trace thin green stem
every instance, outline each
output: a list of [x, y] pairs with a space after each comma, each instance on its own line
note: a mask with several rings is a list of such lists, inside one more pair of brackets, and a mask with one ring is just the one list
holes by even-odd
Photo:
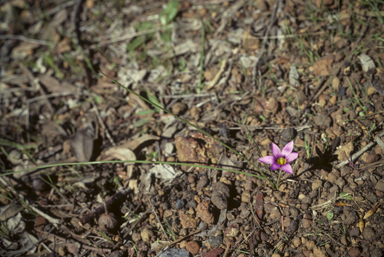
[[235, 173], [243, 174], [255, 177], [262, 179], [265, 179], [269, 181], [267, 178], [263, 177], [250, 173], [234, 170], [229, 169], [225, 168], [221, 168], [203, 165], [184, 163], [173, 162], [159, 161], [152, 161], [132, 160], [127, 160], [123, 161], [99, 161], [75, 163], [69, 163], [49, 164], [32, 168], [18, 171], [6, 170], [6, 173], [0, 174], [0, 177], [3, 176], [11, 175], [17, 173], [31, 171], [41, 169], [45, 169], [53, 167], [61, 166], [80, 165], [92, 165], [97, 164], [120, 163], [131, 163], [152, 164], [163, 164], [176, 165], [189, 166], [199, 168], [204, 168], [225, 171], [229, 171]]
[[247, 158], [235, 150], [218, 139], [214, 137], [213, 137], [208, 133], [196, 126], [184, 119], [176, 115], [157, 104], [152, 102], [133, 91], [122, 85], [105, 74], [103, 73], [108, 78], [115, 83], [129, 92], [133, 94], [141, 99], [157, 108], [161, 109], [165, 112], [171, 115], [185, 123], [193, 127], [200, 132], [208, 136], [231, 151], [242, 158], [254, 167], [262, 176], [261, 178], [259, 175], [259, 178], [267, 180], [271, 184], [272, 188], [276, 188], [272, 181], [270, 181], [262, 171], [252, 162]]

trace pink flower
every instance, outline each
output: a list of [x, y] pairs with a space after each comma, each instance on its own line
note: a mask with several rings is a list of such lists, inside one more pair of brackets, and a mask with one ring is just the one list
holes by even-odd
[[289, 162], [293, 161], [298, 157], [298, 153], [294, 152], [292, 152], [294, 143], [292, 141], [285, 145], [282, 151], [281, 152], [279, 148], [276, 144], [272, 143], [271, 142], [271, 147], [273, 155], [274, 156], [267, 156], [257, 159], [261, 162], [268, 164], [272, 164], [270, 168], [272, 170], [276, 170], [280, 168], [285, 172], [291, 174], [293, 174], [292, 168]]

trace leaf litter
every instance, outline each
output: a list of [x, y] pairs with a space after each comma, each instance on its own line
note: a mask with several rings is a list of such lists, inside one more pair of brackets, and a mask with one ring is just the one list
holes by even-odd
[[[119, 1], [102, 3], [93, 0], [64, 2], [10, 1], [1, 4], [1, 92], [0, 155], [2, 166], [0, 203], [2, 222], [0, 230], [1, 256], [47, 256], [54, 253], [63, 256], [198, 256], [383, 256], [383, 218], [384, 180], [383, 107], [384, 81], [381, 27], [383, 22], [380, 2], [300, 1], [259, 0], [255, 1]], [[299, 157], [291, 162], [293, 174], [279, 174], [256, 160], [270, 154], [271, 142], [281, 148], [291, 141], [295, 142], [293, 150]], [[257, 165], [271, 183], [254, 176], [261, 174], [242, 158], [212, 139], [217, 138]], [[204, 130], [210, 137], [164, 112], [160, 106]], [[138, 96], [111, 82], [110, 78], [158, 105], [153, 107]], [[193, 166], [175, 165], [177, 161]], [[81, 165], [95, 160], [94, 165]], [[136, 160], [144, 163], [123, 163]], [[231, 169], [237, 173], [217, 168]]]

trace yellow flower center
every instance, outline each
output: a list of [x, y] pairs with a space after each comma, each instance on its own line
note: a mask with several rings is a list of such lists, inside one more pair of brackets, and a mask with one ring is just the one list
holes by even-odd
[[287, 161], [286, 160], [284, 157], [279, 157], [276, 161], [277, 164], [282, 165], [286, 164]]

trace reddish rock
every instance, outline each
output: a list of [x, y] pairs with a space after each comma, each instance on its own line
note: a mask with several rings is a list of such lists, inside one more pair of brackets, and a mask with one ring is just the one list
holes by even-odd
[[199, 245], [196, 241], [191, 241], [189, 242], [188, 242], [186, 246], [186, 250], [190, 252], [193, 255], [195, 255], [199, 253], [200, 246]]
[[197, 212], [196, 216], [200, 218], [206, 223], [208, 224], [212, 224], [214, 221], [214, 215], [213, 215], [211, 210], [210, 201], [203, 201], [205, 202], [201, 202], [197, 207], [196, 213]]
[[356, 257], [360, 256], [360, 250], [358, 248], [354, 247], [352, 248], [348, 251], [348, 255], [351, 257]]

